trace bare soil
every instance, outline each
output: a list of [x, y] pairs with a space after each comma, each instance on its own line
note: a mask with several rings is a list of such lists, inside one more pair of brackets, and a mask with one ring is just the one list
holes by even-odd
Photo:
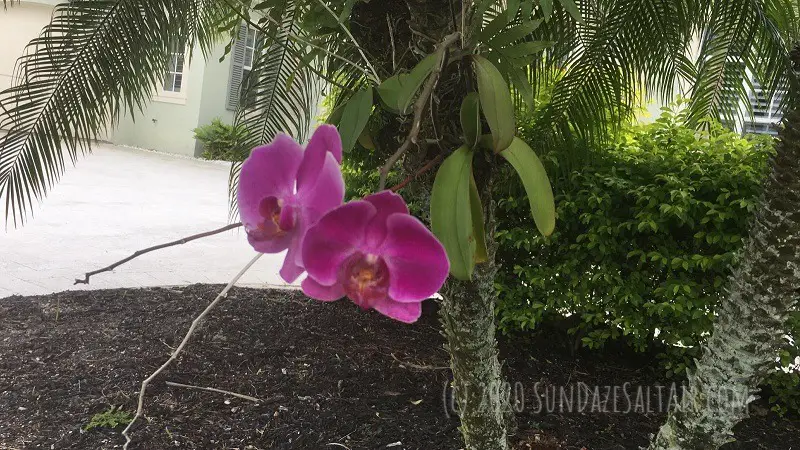
[[[145, 420], [134, 428], [132, 449], [460, 449], [458, 420], [453, 410], [448, 363], [433, 301], [426, 302], [423, 318], [411, 327], [359, 309], [348, 302], [317, 303], [294, 291], [235, 289], [196, 334], [182, 357], [149, 387]], [[94, 415], [115, 406], [133, 413], [140, 382], [161, 364], [180, 341], [193, 318], [215, 297], [221, 286], [195, 285], [182, 288], [131, 289], [65, 292], [51, 295], [0, 299], [0, 449], [101, 449], [122, 448], [121, 428], [82, 430]], [[635, 449], [646, 444], [664, 418], [652, 397], [647, 405], [635, 398], [637, 388], [662, 385], [653, 357], [615, 349], [589, 354], [570, 352], [565, 340], [547, 331], [501, 341], [506, 373], [514, 388], [518, 425], [513, 443], [519, 449]], [[800, 449], [800, 422], [770, 414], [764, 405], [755, 405], [752, 417], [736, 429], [739, 441], [726, 449]], [[553, 389], [579, 387], [581, 382], [589, 386], [627, 386], [627, 396], [618, 392], [617, 412], [608, 402], [599, 406], [604, 412], [592, 411], [593, 397], [567, 399], [550, 394]], [[167, 386], [165, 381], [220, 389], [256, 397], [257, 403], [218, 393]], [[601, 387], [601, 401], [609, 398]]]

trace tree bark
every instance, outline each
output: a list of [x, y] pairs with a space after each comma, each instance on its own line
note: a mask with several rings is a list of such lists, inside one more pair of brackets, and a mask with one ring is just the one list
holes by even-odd
[[[748, 416], [747, 405], [755, 398], [759, 384], [774, 366], [778, 348], [782, 345], [787, 320], [797, 301], [796, 289], [800, 282], [800, 105], [796, 94], [785, 117], [771, 171], [758, 208], [752, 221], [748, 239], [740, 255], [740, 263], [730, 276], [728, 292], [719, 309], [712, 336], [703, 348], [703, 355], [688, 378], [688, 389], [678, 407], [670, 415], [649, 448], [653, 450], [704, 450], [715, 449], [733, 440], [732, 427]], [[800, 69], [800, 46], [794, 52], [795, 69]]]
[[476, 266], [472, 281], [451, 280], [446, 287], [440, 312], [453, 372], [453, 386], [461, 420], [461, 431], [467, 450], [508, 450], [508, 424], [514, 420], [510, 399], [510, 387], [504, 381], [498, 356], [494, 310], [496, 297], [494, 283], [497, 268], [495, 261], [497, 243], [493, 238], [495, 226], [494, 213], [495, 206], [491, 196], [492, 171], [490, 167], [481, 178], [476, 172], [476, 181], [481, 188], [481, 197], [484, 203], [484, 213], [486, 221], [486, 237], [489, 260]]

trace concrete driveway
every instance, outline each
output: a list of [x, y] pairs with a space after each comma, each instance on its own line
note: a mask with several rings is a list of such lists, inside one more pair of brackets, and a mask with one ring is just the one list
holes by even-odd
[[[99, 144], [92, 154], [79, 160], [76, 167], [69, 167], [66, 173], [23, 228], [0, 230], [0, 296], [44, 294], [72, 289], [110, 288], [179, 285], [195, 283], [227, 283], [254, 255], [241, 228], [142, 256], [110, 272], [92, 276], [90, 285], [73, 285], [74, 278], [82, 278], [85, 272], [104, 267], [140, 249], [224, 226], [227, 218], [227, 186], [228, 164], [198, 160], [139, 150]], [[286, 286], [277, 274], [283, 255], [265, 255], [242, 279], [239, 285]]]

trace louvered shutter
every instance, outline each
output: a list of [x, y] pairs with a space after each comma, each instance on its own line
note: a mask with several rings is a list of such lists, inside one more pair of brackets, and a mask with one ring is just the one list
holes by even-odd
[[757, 81], [753, 80], [753, 89], [750, 93], [749, 97], [749, 101], [753, 111], [753, 115], [752, 120], [747, 120], [744, 127], [744, 132], [777, 135], [777, 127], [781, 120], [781, 114], [779, 107], [785, 94], [785, 90], [779, 90], [771, 101], [768, 100], [765, 91]]
[[247, 25], [244, 22], [240, 25], [238, 37], [235, 41], [231, 53], [232, 57], [231, 62], [231, 70], [229, 80], [228, 92], [226, 106], [227, 110], [235, 110], [239, 104], [240, 90], [243, 78], [243, 70], [247, 32]]

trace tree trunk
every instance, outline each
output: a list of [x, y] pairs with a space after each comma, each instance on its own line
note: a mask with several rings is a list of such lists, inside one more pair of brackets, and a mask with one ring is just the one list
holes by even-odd
[[[748, 416], [747, 404], [755, 398], [759, 384], [775, 364], [778, 349], [782, 343], [788, 317], [797, 300], [796, 290], [800, 282], [800, 104], [796, 95], [784, 120], [785, 129], [781, 130], [770, 177], [766, 181], [762, 198], [752, 221], [748, 239], [740, 255], [740, 263], [729, 278], [728, 294], [720, 306], [711, 338], [704, 346], [703, 356], [697, 363], [696, 370], [689, 376], [688, 389], [678, 408], [672, 412], [649, 448], [653, 450], [704, 450], [715, 449], [732, 440], [732, 427]], [[800, 46], [794, 51], [795, 68], [800, 70]]]
[[482, 188], [481, 197], [484, 202], [484, 213], [486, 220], [486, 237], [489, 257], [487, 262], [477, 265], [472, 281], [451, 280], [446, 287], [440, 312], [451, 360], [451, 367], [453, 371], [453, 386], [461, 420], [461, 431], [465, 441], [465, 448], [469, 450], [508, 450], [508, 424], [513, 415], [510, 403], [510, 386], [503, 381], [495, 336], [496, 329], [494, 320], [495, 298], [494, 282], [497, 269], [494, 259], [497, 245], [493, 238], [495, 225], [494, 216], [495, 205], [491, 198], [491, 187], [492, 169], [487, 169], [481, 181], [476, 172], [476, 180]]

